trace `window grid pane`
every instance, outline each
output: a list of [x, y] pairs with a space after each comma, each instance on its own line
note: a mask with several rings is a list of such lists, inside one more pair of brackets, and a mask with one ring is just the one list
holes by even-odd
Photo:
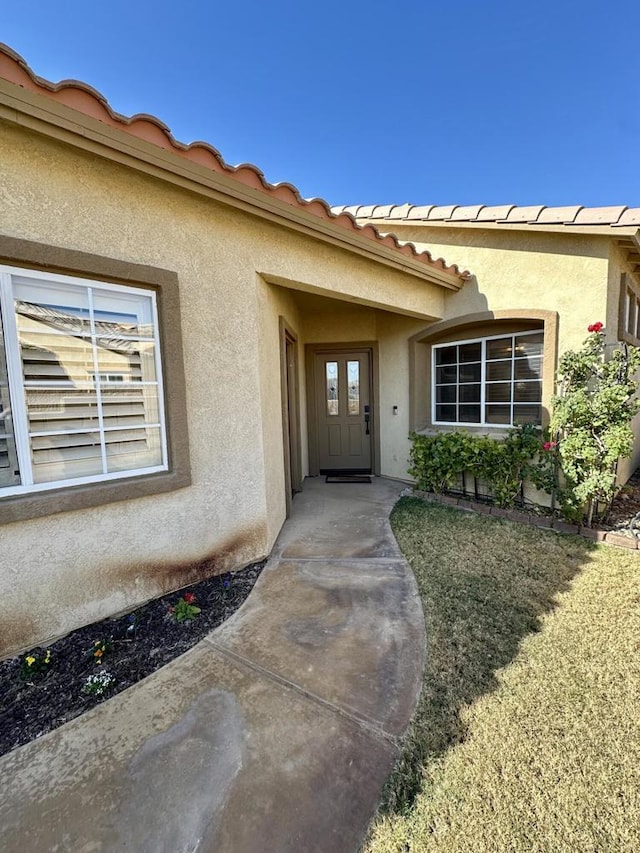
[[541, 413], [543, 331], [523, 332], [433, 347], [434, 393], [433, 397], [434, 423], [458, 423], [497, 426], [509, 426], [519, 423], [540, 423]]

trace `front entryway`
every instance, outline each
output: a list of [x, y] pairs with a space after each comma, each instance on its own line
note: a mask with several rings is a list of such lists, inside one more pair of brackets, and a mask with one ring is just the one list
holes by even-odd
[[372, 348], [337, 348], [313, 347], [309, 367], [311, 383], [310, 393], [313, 403], [310, 407], [310, 457], [315, 457], [314, 473], [371, 473], [373, 469], [374, 443]]

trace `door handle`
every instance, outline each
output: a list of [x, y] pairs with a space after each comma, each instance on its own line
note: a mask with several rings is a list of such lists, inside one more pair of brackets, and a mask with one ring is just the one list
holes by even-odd
[[364, 409], [365, 433], [366, 435], [370, 435], [370, 406], [365, 404]]

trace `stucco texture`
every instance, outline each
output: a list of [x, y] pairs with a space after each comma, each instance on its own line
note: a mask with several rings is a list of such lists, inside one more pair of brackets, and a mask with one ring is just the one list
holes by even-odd
[[[278, 322], [281, 315], [300, 337], [301, 419], [304, 471], [306, 467], [303, 352], [305, 340], [361, 338], [352, 317], [368, 327], [366, 337], [384, 338], [385, 358], [396, 361], [401, 371], [406, 355], [402, 349], [411, 329], [444, 314], [445, 289], [340, 249], [9, 124], [0, 125], [0, 229], [3, 235], [69, 248], [132, 263], [151, 265], [176, 272], [179, 282], [192, 484], [172, 492], [3, 525], [3, 562], [0, 572], [0, 655], [26, 648], [195, 580], [208, 557], [218, 572], [237, 567], [268, 554], [285, 517]], [[384, 441], [382, 473], [405, 475], [406, 427], [396, 418]], [[324, 329], [295, 298], [307, 292], [330, 301], [345, 322], [328, 320]], [[386, 386], [380, 395], [386, 409], [395, 397]], [[390, 368], [385, 367], [384, 384], [391, 382]], [[409, 313], [420, 320], [387, 315]], [[390, 445], [402, 435], [396, 451]], [[286, 282], [286, 288], [269, 282]]]
[[480, 312], [538, 309], [557, 312], [560, 318], [558, 326], [558, 349], [560, 353], [579, 346], [586, 336], [588, 324], [606, 320], [609, 255], [609, 238], [597, 235], [579, 235], [559, 233], [532, 233], [528, 231], [427, 227], [394, 224], [394, 229], [401, 238], [415, 242], [417, 246], [428, 246], [433, 253], [454, 256], [456, 262], [472, 270], [474, 277], [458, 294], [447, 294], [444, 315], [444, 320]]

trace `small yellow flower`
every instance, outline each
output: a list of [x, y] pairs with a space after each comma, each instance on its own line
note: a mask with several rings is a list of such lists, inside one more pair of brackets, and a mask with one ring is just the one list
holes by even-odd
[[32, 656], [27, 656], [25, 659], [28, 666], [32, 666], [35, 662], [36, 658]]
[[48, 650], [47, 648], [46, 653], [44, 660], [44, 663], [47, 664], [49, 663], [51, 658], [51, 654], [49, 648]]
[[103, 655], [103, 651], [100, 649], [96, 649], [94, 652], [94, 656], [96, 657], [100, 657]]

